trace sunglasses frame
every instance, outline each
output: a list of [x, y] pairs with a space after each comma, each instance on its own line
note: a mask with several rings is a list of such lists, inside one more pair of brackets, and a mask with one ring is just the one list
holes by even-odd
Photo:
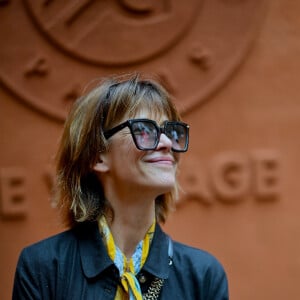
[[[112, 136], [126, 127], [130, 128], [130, 132], [134, 142], [137, 149], [145, 151], [150, 150], [155, 150], [159, 144], [160, 136], [162, 133], [166, 134], [165, 131], [167, 126], [170, 125], [180, 125], [184, 127], [186, 131], [186, 139], [184, 147], [182, 150], [175, 149], [171, 147], [172, 151], [177, 152], [185, 152], [188, 150], [189, 140], [189, 125], [183, 122], [177, 121], [164, 121], [162, 125], [160, 127], [154, 120], [143, 118], [140, 119], [129, 119], [126, 121], [104, 132], [104, 136], [107, 140], [108, 139]], [[132, 124], [140, 122], [151, 123], [156, 128], [158, 135], [157, 139], [154, 146], [145, 148], [146, 147], [141, 147], [136, 140], [136, 138], [132, 128]]]

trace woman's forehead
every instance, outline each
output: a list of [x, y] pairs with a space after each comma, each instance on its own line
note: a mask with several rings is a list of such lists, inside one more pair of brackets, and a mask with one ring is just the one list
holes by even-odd
[[169, 120], [169, 118], [166, 113], [161, 110], [160, 111], [156, 110], [151, 110], [143, 108], [137, 111], [133, 114], [132, 115], [128, 115], [128, 118], [134, 119], [135, 118], [144, 118], [153, 120], [157, 122], [157, 123], [161, 123], [166, 120]]

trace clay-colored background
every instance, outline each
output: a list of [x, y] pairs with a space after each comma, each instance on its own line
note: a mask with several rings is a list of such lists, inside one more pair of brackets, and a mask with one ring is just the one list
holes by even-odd
[[[1, 299], [10, 299], [14, 271], [19, 253], [24, 246], [62, 230], [55, 211], [50, 208], [51, 165], [62, 126], [61, 122], [69, 102], [80, 93], [85, 85], [94, 78], [108, 74], [136, 70], [158, 74], [173, 92], [185, 121], [191, 124], [190, 151], [183, 157], [180, 175], [183, 191], [177, 210], [169, 219], [165, 227], [174, 239], [208, 250], [219, 258], [228, 273], [231, 300], [261, 300], [300, 299], [300, 220], [299, 216], [300, 116], [299, 88], [300, 62], [300, 2], [295, 0], [252, 1], [248, 0], [174, 1], [162, 1], [160, 7], [147, 0], [143, 4], [133, 0], [113, 1], [113, 5], [101, 8], [115, 16], [122, 16], [126, 25], [133, 26], [134, 30], [119, 34], [117, 26], [106, 25], [112, 30], [93, 37], [92, 47], [86, 43], [75, 47], [77, 19], [70, 25], [71, 30], [44, 26], [63, 16], [57, 1], [43, 1], [42, 11], [33, 1], [0, 1], [0, 72], [2, 84], [0, 90], [0, 290]], [[95, 10], [86, 9], [80, 18], [96, 19]], [[159, 16], [177, 16], [164, 27]], [[182, 29], [181, 33], [168, 42], [173, 33]], [[83, 59], [94, 55], [95, 61]], [[46, 18], [34, 17], [35, 13]], [[78, 56], [82, 48], [83, 58]], [[154, 34], [150, 31], [156, 26]]]

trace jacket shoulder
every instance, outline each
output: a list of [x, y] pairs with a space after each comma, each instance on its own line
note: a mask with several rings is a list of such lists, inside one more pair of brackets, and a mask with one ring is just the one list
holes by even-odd
[[23, 253], [28, 254], [32, 257], [35, 255], [39, 256], [39, 254], [46, 258], [52, 255], [62, 255], [71, 251], [77, 248], [76, 246], [79, 240], [88, 239], [90, 234], [95, 231], [94, 224], [81, 224], [76, 227], [66, 230], [62, 232], [39, 241], [33, 244], [26, 247], [21, 251], [21, 257]]
[[[55, 293], [56, 281], [52, 278], [59, 278], [60, 269], [58, 266], [66, 263], [69, 256], [76, 254], [76, 237], [71, 229], [40, 241], [24, 248], [21, 252], [17, 265], [15, 274], [13, 292], [13, 299], [42, 299], [55, 299]], [[64, 278], [66, 274], [62, 274]]]
[[[182, 283], [187, 280], [187, 277], [191, 279], [192, 277], [193, 287], [195, 294], [190, 298], [199, 299], [195, 295], [201, 295], [200, 299], [217, 299], [228, 300], [228, 285], [227, 276], [222, 264], [220, 262], [215, 256], [205, 250], [199, 249], [177, 242], [173, 242], [174, 251], [173, 258], [173, 271]], [[191, 282], [186, 282], [187, 287]], [[189, 274], [189, 276], [185, 275]]]
[[21, 257], [23, 255], [30, 254], [31, 258], [37, 257], [41, 254], [43, 257], [47, 257], [49, 255], [59, 252], [64, 249], [66, 250], [66, 247], [73, 245], [76, 243], [76, 239], [73, 230], [70, 229], [39, 241], [24, 248], [21, 253]]
[[219, 260], [215, 256], [208, 252], [204, 250], [193, 247], [177, 242], [173, 242], [174, 252], [174, 258], [173, 256], [174, 265], [182, 269], [188, 270], [192, 273], [197, 274], [197, 276], [206, 277], [226, 277], [225, 271], [223, 266]]

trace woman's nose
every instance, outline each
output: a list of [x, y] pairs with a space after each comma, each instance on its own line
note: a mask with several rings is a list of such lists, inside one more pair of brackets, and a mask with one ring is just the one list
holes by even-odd
[[156, 149], [163, 149], [165, 148], [169, 150], [172, 148], [172, 143], [171, 139], [170, 139], [163, 133], [161, 133], [159, 140], [159, 141], [158, 145]]

